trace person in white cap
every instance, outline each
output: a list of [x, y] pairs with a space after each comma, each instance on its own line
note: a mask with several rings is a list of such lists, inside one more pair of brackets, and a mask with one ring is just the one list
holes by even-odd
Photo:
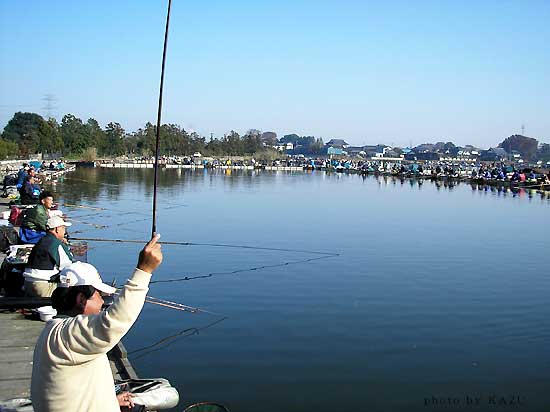
[[[31, 398], [35, 412], [120, 412], [120, 405], [115, 392], [114, 382], [106, 352], [114, 347], [127, 332], [136, 320], [143, 306], [152, 274], [162, 262], [162, 250], [157, 242], [161, 235], [155, 235], [140, 252], [137, 267], [112, 304], [102, 311], [103, 301], [101, 293], [114, 293], [114, 288], [103, 283], [97, 270], [91, 265], [83, 263], [75, 263], [61, 271], [59, 278], [60, 284], [52, 296], [52, 305], [58, 312], [58, 316], [48, 322], [38, 339], [34, 350], [31, 389]], [[131, 400], [126, 400], [126, 405], [131, 407]]]
[[52, 216], [47, 220], [46, 225], [47, 232], [32, 249], [23, 275], [25, 279], [24, 286], [26, 296], [50, 297], [57, 285], [51, 281], [51, 278], [59, 273], [59, 271], [76, 261], [75, 260], [65, 240], [66, 227], [71, 226], [71, 222], [65, 222], [60, 216]]

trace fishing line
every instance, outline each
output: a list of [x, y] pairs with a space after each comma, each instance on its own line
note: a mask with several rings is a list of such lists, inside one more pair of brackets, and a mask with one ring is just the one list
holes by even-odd
[[109, 209], [99, 207], [95, 207], [83, 205], [78, 205], [63, 203], [59, 205], [62, 206], [70, 208], [88, 209], [92, 210], [103, 211], [105, 211]]
[[[329, 257], [336, 257], [341, 255], [339, 253], [308, 250], [299, 249], [277, 248], [256, 246], [215, 243], [184, 242], [173, 241], [159, 241], [158, 244], [168, 245], [191, 246], [197, 246], [220, 247], [246, 249], [255, 250], [276, 251], [294, 253], [300, 253], [321, 255]], [[146, 243], [142, 240], [117, 239], [95, 238], [72, 238], [76, 240], [99, 242], [126, 243], [137, 243], [141, 244]]]
[[[126, 215], [134, 215], [149, 216], [149, 213], [147, 213], [136, 211], [132, 211], [116, 209], [110, 208], [112, 209], [107, 209], [99, 210], [93, 213], [77, 214], [73, 215], [77, 218], [93, 217], [100, 218], [112, 218], [113, 216]], [[114, 213], [105, 213], [108, 211]]]
[[214, 276], [223, 275], [232, 275], [240, 273], [249, 272], [260, 270], [273, 268], [294, 265], [304, 263], [331, 258], [332, 257], [339, 256], [339, 254], [329, 254], [331, 255], [322, 256], [311, 258], [294, 261], [290, 261], [277, 264], [267, 265], [262, 265], [249, 268], [241, 269], [237, 269], [232, 271], [220, 272], [212, 272], [207, 274], [201, 275], [194, 275], [186, 276], [179, 278], [156, 280], [150, 281], [150, 284], [161, 283], [169, 283], [209, 278]]
[[[151, 218], [149, 217], [144, 218], [136, 219], [131, 221], [121, 222], [110, 226], [113, 227], [118, 227], [130, 224], [135, 223], [146, 221], [147, 221]], [[143, 241], [142, 243], [144, 243]]]
[[127, 352], [128, 355], [132, 355], [141, 352], [145, 352], [131, 359], [135, 360], [142, 358], [154, 352], [158, 351], [167, 347], [173, 343], [179, 338], [185, 338], [194, 335], [198, 335], [200, 331], [205, 330], [227, 319], [227, 317], [222, 317], [202, 327], [197, 328], [195, 327], [183, 329], [176, 333], [172, 335], [166, 337], [150, 345]]
[[[147, 217], [133, 220], [129, 221], [121, 222], [111, 225], [102, 225], [85, 222], [73, 219], [70, 220], [72, 221], [87, 225], [95, 226], [95, 229], [103, 229], [115, 227], [120, 227], [131, 224], [150, 220], [149, 214]], [[83, 233], [89, 233], [91, 230], [80, 230], [72, 232], [74, 233], [82, 234]], [[113, 216], [107, 216], [95, 215], [95, 217], [97, 218], [102, 217], [106, 218], [110, 218]], [[135, 212], [133, 214], [144, 215], [143, 213]], [[135, 233], [138, 231], [129, 230]], [[132, 214], [132, 212], [128, 212], [128, 214]], [[90, 215], [86, 215], [86, 217], [90, 217]], [[81, 215], [76, 217], [82, 217]]]
[[[162, 205], [167, 205], [171, 208], [176, 207], [188, 207], [189, 205], [185, 203], [175, 203], [164, 201], [163, 201]], [[144, 199], [139, 199], [124, 197], [123, 200], [129, 202], [142, 203]], [[141, 212], [137, 212], [135, 213], [151, 215], [149, 213]], [[117, 209], [104, 209], [107, 210], [118, 210], [122, 212], [124, 212], [123, 210]]]
[[[197, 279], [203, 279], [221, 275], [232, 275], [241, 273], [286, 266], [294, 265], [327, 259], [333, 257], [339, 257], [340, 253], [296, 249], [261, 247], [257, 246], [224, 244], [212, 243], [176, 242], [174, 241], [160, 241], [158, 244], [180, 246], [198, 246], [235, 248], [249, 250], [257, 250], [296, 253], [319, 255], [314, 257], [268, 265], [260, 265], [247, 268], [228, 271], [216, 272], [211, 272], [206, 274], [196, 275], [188, 275], [177, 278], [157, 280], [152, 280], [149, 284], [162, 283], [168, 283], [186, 281]], [[102, 238], [80, 237], [71, 237], [72, 240], [95, 242], [128, 243], [134, 243], [143, 244], [143, 240], [106, 239]]]
[[128, 231], [132, 233], [140, 233], [142, 232], [128, 228], [123, 227], [128, 224], [136, 223], [140, 222], [147, 221], [151, 218], [149, 217], [146, 218], [138, 219], [132, 221], [126, 222], [124, 222], [117, 224], [109, 226], [108, 225], [101, 227], [96, 227], [93, 229], [72, 231], [73, 234], [84, 234], [88, 233], [93, 232], [96, 230], [111, 228], [118, 228], [118, 230], [123, 230]]
[[[87, 180], [73, 177], [67, 177], [63, 180], [68, 180], [79, 181], [87, 183], [90, 183]], [[115, 184], [111, 183], [101, 182], [100, 184], [103, 186], [113, 186], [118, 187], [121, 185], [119, 184]]]
[[109, 227], [108, 225], [95, 224], [95, 223], [88, 222], [75, 219], [70, 219], [71, 223], [73, 222], [78, 223], [84, 225], [92, 226], [97, 229], [103, 229]]

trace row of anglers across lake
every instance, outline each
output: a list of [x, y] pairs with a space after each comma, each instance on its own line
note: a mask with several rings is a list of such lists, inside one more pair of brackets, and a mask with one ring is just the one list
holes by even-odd
[[[25, 176], [20, 187], [18, 181], [12, 182], [17, 190], [8, 198], [1, 199], [6, 209], [0, 218], [1, 248], [5, 258], [0, 269], [0, 310], [21, 311], [29, 317], [28, 322], [45, 322], [41, 333], [36, 336], [30, 382], [20, 379], [21, 389], [20, 396], [6, 399], [0, 386], [0, 411], [9, 411], [132, 411], [159, 410], [176, 407], [179, 402], [179, 393], [165, 378], [139, 379], [125, 355], [125, 350], [120, 341], [136, 320], [144, 303], [148, 301], [147, 291], [151, 273], [162, 263], [162, 253], [156, 237], [147, 244], [139, 255], [137, 268], [130, 274], [128, 282], [120, 288], [104, 283], [97, 269], [88, 262], [88, 248], [85, 242], [71, 241], [68, 234], [72, 225], [70, 219], [58, 206], [53, 192], [48, 190], [48, 175], [70, 172], [70, 168], [59, 170], [32, 168], [26, 163], [17, 173]], [[33, 192], [29, 195], [21, 191], [31, 181]], [[9, 380], [14, 371], [5, 370], [2, 377]], [[199, 406], [191, 405], [189, 411], [200, 411]], [[22, 356], [14, 350], [14, 358]], [[79, 205], [65, 205], [73, 209]]]
[[[432, 161], [414, 162], [403, 160], [368, 160], [309, 158], [298, 156], [270, 161], [266, 161], [251, 159], [218, 159], [198, 157], [187, 157], [183, 158], [164, 156], [160, 159], [160, 167], [220, 168], [226, 169], [269, 170], [273, 171], [286, 170], [296, 171], [300, 170], [311, 171], [318, 170], [337, 173], [351, 173], [367, 175], [380, 175], [422, 179], [443, 180], [451, 179], [491, 185], [503, 185], [519, 187], [537, 187], [542, 190], [550, 190], [550, 170], [525, 167], [520, 164], [513, 164], [501, 162], [482, 162], [478, 163], [449, 161]], [[153, 167], [154, 161], [150, 158], [138, 158], [119, 161], [110, 161], [98, 162], [95, 166], [112, 167]]]
[[[457, 187], [463, 185], [469, 186], [472, 190], [480, 193], [489, 194], [506, 197], [507, 196], [521, 198], [525, 197], [531, 199], [539, 196], [542, 201], [550, 200], [550, 190], [546, 190], [540, 189], [540, 185], [536, 187], [526, 186], [520, 186], [505, 184], [495, 185], [497, 184], [477, 183], [473, 181], [466, 182], [459, 179], [426, 179], [408, 178], [401, 175], [397, 176], [389, 175], [381, 175], [377, 176], [372, 176], [377, 180], [379, 184], [390, 185], [396, 185], [400, 184], [402, 186], [406, 184], [412, 188], [416, 187], [420, 190], [427, 181], [434, 185], [437, 190], [443, 189], [452, 190]], [[361, 175], [364, 180], [370, 178], [365, 175]]]

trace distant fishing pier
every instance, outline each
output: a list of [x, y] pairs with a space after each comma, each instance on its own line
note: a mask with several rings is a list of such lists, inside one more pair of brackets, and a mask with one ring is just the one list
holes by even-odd
[[[217, 169], [246, 170], [255, 170], [284, 171], [302, 171], [305, 169], [301, 166], [262, 166], [262, 167], [247, 165], [219, 165], [212, 167], [212, 166], [184, 164], [160, 164], [160, 168], [173, 169], [209, 169], [213, 168]], [[120, 163], [116, 163], [112, 162], [108, 163], [102, 163], [96, 162], [94, 167], [111, 168], [152, 169], [154, 168], [154, 162], [142, 162]]]

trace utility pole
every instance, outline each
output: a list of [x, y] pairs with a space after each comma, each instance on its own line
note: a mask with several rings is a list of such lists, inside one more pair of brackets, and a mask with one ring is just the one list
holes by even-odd
[[55, 95], [51, 94], [46, 94], [42, 99], [43, 102], [44, 100], [44, 106], [41, 108], [46, 112], [45, 114], [48, 119], [53, 117], [53, 110], [56, 108], [55, 103], [57, 99], [56, 99]]

